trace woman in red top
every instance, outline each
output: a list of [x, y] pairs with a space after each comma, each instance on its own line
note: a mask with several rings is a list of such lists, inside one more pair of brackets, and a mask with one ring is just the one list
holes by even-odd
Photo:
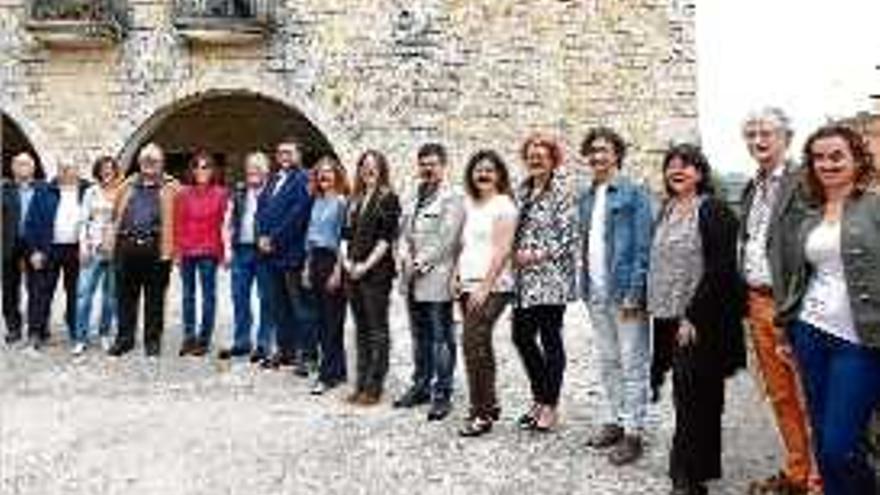
[[[183, 297], [182, 304], [184, 338], [179, 355], [203, 356], [208, 353], [215, 320], [217, 266], [224, 258], [223, 245], [221, 232], [227, 200], [227, 190], [222, 186], [220, 174], [211, 155], [205, 152], [199, 152], [190, 160], [187, 185], [180, 191], [176, 201], [175, 242], [175, 256], [181, 276]], [[201, 325], [196, 329], [196, 274], [200, 280], [202, 300]]]

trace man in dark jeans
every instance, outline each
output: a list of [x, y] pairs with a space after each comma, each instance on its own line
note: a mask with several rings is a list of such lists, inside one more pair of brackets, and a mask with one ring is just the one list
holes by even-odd
[[27, 262], [27, 254], [22, 237], [25, 223], [33, 196], [36, 167], [35, 161], [29, 153], [25, 152], [14, 156], [11, 162], [11, 180], [4, 180], [2, 187], [2, 274], [3, 292], [2, 311], [6, 327], [5, 342], [8, 346], [21, 341], [23, 320], [20, 307], [22, 273]]
[[[298, 374], [303, 374], [305, 361], [315, 359], [316, 336], [312, 333], [315, 329], [313, 325], [305, 324], [297, 310], [302, 307], [300, 290], [302, 271], [305, 258], [305, 239], [311, 207], [311, 200], [308, 190], [308, 175], [302, 166], [302, 156], [298, 143], [293, 139], [286, 139], [277, 145], [275, 158], [279, 169], [270, 179], [258, 198], [256, 217], [257, 250], [266, 266], [266, 286], [272, 323], [275, 329], [277, 352], [263, 361], [262, 365], [268, 369], [298, 364]], [[303, 354], [297, 362], [297, 350]]]
[[420, 182], [416, 196], [406, 208], [402, 225], [403, 240], [402, 247], [403, 276], [402, 285], [408, 297], [413, 349], [414, 369], [411, 388], [394, 403], [394, 407], [411, 407], [431, 400], [432, 406], [428, 414], [428, 420], [440, 420], [449, 414], [456, 354], [454, 334], [451, 282], [453, 275], [463, 217], [463, 199], [444, 183], [447, 159], [445, 150], [440, 144], [430, 143], [420, 147], [417, 159]]
[[174, 199], [178, 189], [176, 180], [164, 174], [164, 153], [158, 145], [151, 143], [143, 147], [138, 156], [139, 172], [130, 177], [122, 187], [114, 213], [116, 225], [116, 249], [118, 294], [118, 313], [119, 329], [116, 340], [109, 352], [110, 356], [122, 356], [134, 348], [141, 291], [144, 293], [144, 347], [147, 357], [158, 357], [161, 351], [161, 341], [164, 325], [164, 301], [169, 279], [173, 246], [173, 217]]

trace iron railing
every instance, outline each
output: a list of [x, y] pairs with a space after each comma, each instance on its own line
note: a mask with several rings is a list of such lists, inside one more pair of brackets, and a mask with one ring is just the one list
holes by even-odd
[[175, 17], [178, 19], [214, 21], [239, 21], [261, 23], [269, 22], [274, 5], [274, 0], [175, 0]]
[[116, 23], [120, 25], [125, 25], [126, 6], [124, 1], [120, 0], [32, 0], [30, 15], [33, 21], [58, 21], [103, 22]]

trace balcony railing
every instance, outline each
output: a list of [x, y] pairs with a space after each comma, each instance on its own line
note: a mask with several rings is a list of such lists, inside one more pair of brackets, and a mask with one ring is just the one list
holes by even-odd
[[270, 29], [275, 7], [275, 0], [175, 0], [174, 23], [179, 32], [192, 41], [223, 44], [252, 42], [263, 38]]
[[126, 25], [126, 2], [122, 0], [32, 0], [30, 4], [30, 16], [27, 25], [36, 38], [50, 45], [81, 47], [109, 45], [124, 37]]

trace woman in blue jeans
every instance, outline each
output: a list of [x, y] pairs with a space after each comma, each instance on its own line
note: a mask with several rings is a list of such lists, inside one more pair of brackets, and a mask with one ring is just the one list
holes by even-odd
[[791, 212], [798, 228], [784, 233], [773, 254], [784, 271], [785, 292], [777, 295], [780, 317], [787, 326], [790, 342], [799, 365], [813, 430], [813, 443], [826, 495], [874, 494], [878, 487], [875, 473], [867, 460], [863, 440], [872, 413], [880, 404], [880, 198], [872, 158], [861, 136], [849, 127], [831, 125], [820, 128], [809, 137], [804, 148], [804, 185], [807, 199]]
[[102, 348], [107, 351], [112, 343], [110, 333], [116, 310], [116, 299], [114, 277], [111, 258], [113, 206], [120, 186], [120, 172], [118, 162], [112, 157], [104, 156], [97, 159], [93, 167], [92, 174], [96, 183], [87, 190], [84, 196], [81, 211], [81, 227], [79, 235], [80, 259], [80, 274], [78, 278], [77, 300], [76, 342], [73, 348], [73, 355], [79, 355], [84, 351], [88, 343], [91, 324], [91, 312], [93, 299], [100, 285], [102, 302], [98, 330], [100, 335]]

